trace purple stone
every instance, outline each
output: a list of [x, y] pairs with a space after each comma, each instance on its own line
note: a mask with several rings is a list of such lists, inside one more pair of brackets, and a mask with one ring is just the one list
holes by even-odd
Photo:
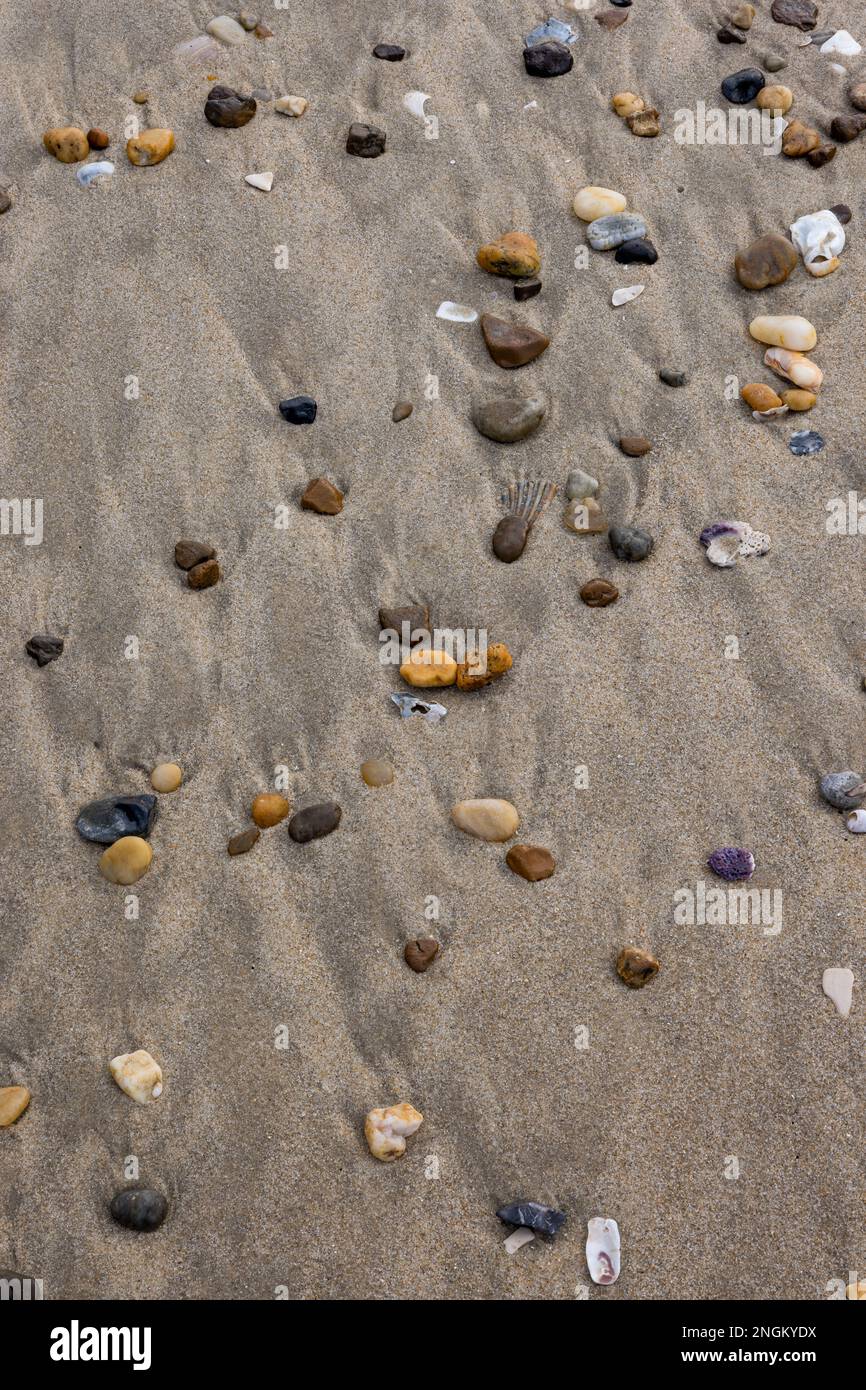
[[754, 858], [751, 852], [743, 848], [733, 847], [725, 847], [714, 851], [707, 860], [708, 867], [721, 878], [730, 881], [744, 880], [750, 878], [754, 872], [755, 864]]

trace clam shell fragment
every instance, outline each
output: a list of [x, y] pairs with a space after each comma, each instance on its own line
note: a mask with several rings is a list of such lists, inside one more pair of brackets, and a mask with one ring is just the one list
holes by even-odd
[[464, 323], [474, 323], [478, 318], [478, 311], [470, 306], [459, 304], [452, 301], [443, 301], [439, 306], [436, 312], [436, 317], [453, 322]]
[[732, 567], [740, 557], [747, 558], [753, 555], [765, 555], [770, 549], [770, 539], [768, 535], [756, 531], [747, 523], [735, 521], [724, 521], [715, 523], [705, 528], [700, 535], [701, 544], [706, 548], [707, 558], [710, 562], [718, 567]]
[[643, 292], [645, 287], [642, 283], [618, 289], [613, 293], [611, 302], [614, 307], [618, 307], [639, 297]]
[[822, 980], [822, 989], [826, 996], [832, 1000], [839, 1014], [845, 1019], [849, 1016], [852, 1002], [854, 979], [853, 973], [850, 969], [837, 967], [824, 969]]
[[605, 1286], [615, 1283], [619, 1276], [621, 1267], [621, 1248], [619, 1228], [616, 1221], [609, 1218], [596, 1217], [589, 1220], [586, 1247], [586, 1258], [591, 1278], [597, 1284]]
[[800, 253], [807, 269], [813, 276], [821, 277], [830, 273], [838, 267], [838, 258], [845, 247], [846, 237], [843, 225], [831, 210], [826, 209], [804, 216], [795, 221], [789, 228], [794, 245]]

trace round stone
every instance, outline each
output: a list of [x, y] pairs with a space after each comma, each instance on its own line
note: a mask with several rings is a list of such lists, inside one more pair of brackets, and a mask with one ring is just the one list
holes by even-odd
[[311, 424], [315, 421], [317, 413], [317, 403], [311, 396], [301, 395], [283, 400], [279, 404], [279, 411], [283, 418], [288, 422], [295, 425]]
[[240, 128], [247, 124], [256, 113], [257, 103], [251, 96], [245, 97], [230, 87], [222, 84], [218, 84], [210, 89], [205, 105], [204, 112], [206, 118], [211, 125], [221, 128]]
[[535, 239], [527, 234], [519, 232], [508, 232], [493, 242], [482, 246], [476, 254], [476, 261], [481, 268], [491, 274], [518, 279], [534, 276], [540, 271], [541, 261]]
[[150, 100], [150, 92], [146, 89], [137, 89], [133, 94], [132, 99], [135, 104], [144, 105]]
[[417, 973], [423, 973], [430, 967], [440, 950], [440, 944], [434, 938], [420, 938], [408, 942], [404, 949], [404, 959], [411, 969]]
[[608, 606], [616, 601], [619, 596], [619, 591], [613, 583], [600, 578], [595, 578], [584, 584], [580, 590], [580, 597], [586, 605], [595, 608]]
[[186, 571], [208, 559], [214, 558], [215, 554], [214, 548], [208, 544], [186, 539], [176, 543], [174, 557], [176, 565]]
[[617, 115], [624, 119], [639, 113], [645, 109], [645, 102], [639, 95], [626, 91], [615, 93], [610, 103]]
[[65, 163], [78, 162], [87, 158], [91, 149], [85, 132], [75, 127], [50, 128], [43, 135], [43, 146], [59, 161]]
[[787, 60], [781, 55], [773, 53], [766, 53], [762, 59], [762, 66], [769, 72], [775, 73], [784, 69], [787, 65]]
[[550, 851], [545, 848], [517, 843], [509, 849], [506, 856], [506, 863], [514, 873], [531, 882], [541, 881], [553, 875], [556, 867], [556, 861]]
[[520, 823], [517, 809], [507, 800], [493, 798], [463, 800], [454, 806], [451, 813], [454, 824], [465, 833], [490, 842], [500, 842], [510, 839], [516, 832]]
[[523, 58], [527, 75], [544, 78], [550, 78], [567, 73], [572, 69], [574, 60], [569, 46], [557, 40], [548, 40], [523, 49]]
[[828, 773], [820, 779], [820, 792], [828, 803], [839, 809], [846, 810], [854, 809], [860, 806], [866, 796], [866, 783], [858, 773], [851, 771]]
[[392, 422], [397, 423], [409, 418], [413, 411], [413, 406], [411, 402], [397, 402], [393, 408], [392, 413]]
[[757, 290], [784, 283], [798, 263], [798, 254], [791, 241], [777, 233], [769, 233], [759, 238], [743, 251], [738, 252], [735, 257], [735, 272], [741, 285], [750, 290]]
[[619, 441], [619, 446], [623, 453], [631, 457], [642, 457], [652, 450], [652, 445], [650, 441], [644, 437], [640, 436], [624, 436]]
[[598, 480], [582, 470], [576, 469], [569, 472], [566, 484], [566, 497], [571, 500], [595, 496], [600, 488]]
[[99, 872], [110, 882], [122, 885], [130, 885], [138, 881], [148, 869], [153, 856], [153, 851], [147, 841], [138, 836], [124, 836], [118, 839], [105, 850], [98, 861]]
[[643, 987], [659, 972], [660, 962], [646, 950], [632, 946], [621, 949], [616, 964], [617, 972], [628, 986], [635, 989]]
[[325, 802], [306, 808], [296, 813], [289, 822], [288, 828], [290, 837], [297, 843], [304, 844], [328, 835], [337, 829], [340, 823], [342, 813], [341, 808], [336, 802]]
[[765, 84], [764, 73], [758, 68], [747, 68], [730, 75], [721, 83], [721, 90], [726, 99], [733, 104], [745, 104], [754, 100]]
[[757, 95], [757, 106], [761, 109], [777, 113], [784, 114], [792, 107], [794, 100], [794, 95], [790, 88], [780, 84], [765, 86]]
[[147, 1188], [132, 1188], [122, 1190], [115, 1195], [110, 1205], [111, 1215], [118, 1224], [126, 1228], [143, 1232], [156, 1230], [163, 1222], [167, 1213], [168, 1205], [165, 1196], [156, 1190]]
[[653, 538], [647, 533], [639, 528], [630, 526], [615, 526], [610, 528], [608, 535], [610, 547], [618, 559], [630, 562], [639, 562], [648, 557], [654, 546]]
[[685, 372], [675, 369], [665, 367], [659, 370], [659, 379], [664, 383], [673, 388], [680, 388], [685, 386], [688, 381], [688, 377]]
[[176, 763], [162, 763], [153, 769], [150, 780], [152, 786], [157, 792], [170, 793], [178, 789], [182, 783], [183, 777], [181, 768]]
[[858, 81], [851, 85], [848, 90], [848, 98], [852, 105], [859, 111], [866, 112], [866, 81]]
[[780, 408], [783, 402], [773, 389], [762, 383], [754, 383], [745, 385], [741, 390], [740, 395], [745, 402], [752, 410], [762, 413]]
[[366, 761], [361, 765], [360, 772], [362, 779], [368, 787], [379, 787], [391, 784], [394, 780], [394, 768], [389, 762], [379, 759], [371, 759]]
[[255, 825], [261, 828], [269, 828], [281, 822], [289, 814], [290, 803], [283, 795], [276, 793], [264, 793], [255, 797], [251, 809], [251, 815]]
[[211, 558], [198, 563], [187, 571], [187, 582], [189, 587], [196, 590], [202, 590], [213, 586], [219, 581], [221, 572], [217, 559]]
[[31, 1094], [28, 1088], [20, 1085], [13, 1085], [0, 1088], [0, 1127], [10, 1127], [25, 1112], [31, 1101]]
[[806, 389], [793, 388], [781, 392], [781, 400], [791, 411], [798, 412], [808, 411], [815, 405], [817, 398], [815, 393]]
[[714, 851], [708, 856], [707, 865], [710, 870], [718, 876], [728, 881], [740, 881], [750, 878], [754, 872], [755, 866], [754, 856], [749, 850], [738, 847], [724, 847]]
[[503, 399], [486, 402], [475, 407], [472, 413], [472, 420], [477, 430], [484, 436], [497, 442], [512, 443], [525, 439], [537, 429], [545, 414], [546, 404], [541, 397], [518, 399]]
[[110, 143], [110, 138], [107, 133], [97, 128], [90, 128], [87, 133], [87, 140], [91, 149], [97, 149], [101, 150], [107, 148]]
[[525, 518], [517, 515], [507, 515], [501, 519], [494, 531], [492, 546], [495, 556], [505, 563], [511, 563], [517, 560], [523, 552], [528, 537], [529, 527]]

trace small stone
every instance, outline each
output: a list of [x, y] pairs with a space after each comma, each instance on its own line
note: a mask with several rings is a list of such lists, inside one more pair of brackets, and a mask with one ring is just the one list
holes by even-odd
[[88, 130], [86, 138], [91, 149], [97, 149], [101, 150], [107, 148], [110, 143], [110, 138], [108, 134], [102, 130], [97, 128], [92, 128]]
[[245, 41], [245, 32], [241, 25], [234, 19], [226, 15], [214, 17], [206, 26], [206, 32], [219, 41], [228, 45], [236, 45]]
[[175, 148], [174, 134], [170, 129], [154, 128], [143, 131], [127, 141], [126, 148], [127, 157], [132, 164], [139, 167], [149, 167], [162, 162]]
[[15, 1123], [28, 1107], [31, 1100], [31, 1093], [26, 1087], [17, 1085], [0, 1087], [0, 1127], [8, 1127]]
[[449, 686], [455, 684], [457, 676], [457, 664], [453, 657], [445, 651], [423, 646], [413, 651], [408, 660], [402, 663], [399, 669], [401, 677], [414, 688], [429, 688]]
[[404, 951], [404, 958], [407, 964], [415, 973], [424, 973], [432, 964], [440, 950], [440, 943], [432, 938], [420, 938], [407, 942]]
[[478, 431], [487, 438], [502, 443], [512, 443], [525, 439], [537, 429], [545, 415], [546, 403], [541, 397], [518, 399], [504, 399], [489, 401], [475, 407], [472, 413], [472, 421]]
[[619, 213], [597, 219], [587, 226], [587, 238], [592, 248], [599, 251], [614, 250], [627, 241], [644, 239], [647, 234], [646, 224], [639, 215], [632, 213]]
[[744, 104], [753, 101], [765, 84], [764, 74], [761, 70], [754, 68], [749, 68], [738, 71], [724, 79], [721, 85], [722, 93], [728, 101], [734, 104]]
[[789, 158], [797, 158], [805, 156], [823, 144], [821, 136], [814, 130], [797, 119], [788, 124], [782, 136], [782, 153]]
[[650, 265], [655, 264], [658, 259], [658, 253], [652, 242], [646, 239], [630, 239], [617, 248], [614, 258], [617, 263], [624, 264], [640, 263]]
[[62, 654], [64, 649], [64, 639], [48, 634], [39, 634], [29, 639], [25, 644], [25, 650], [28, 655], [35, 660], [40, 668], [59, 658]]
[[630, 457], [642, 457], [651, 451], [652, 445], [650, 441], [644, 437], [640, 436], [622, 436], [619, 441], [619, 446], [623, 453]]
[[774, 73], [783, 70], [787, 65], [787, 61], [782, 55], [771, 53], [763, 55], [762, 62], [762, 66], [768, 71]]
[[132, 99], [135, 104], [144, 105], [150, 100], [150, 93], [148, 89], [137, 89], [133, 94]]
[[511, 838], [517, 831], [520, 821], [516, 808], [507, 800], [492, 798], [480, 798], [461, 801], [455, 804], [451, 813], [453, 822], [458, 828], [466, 833], [489, 842], [502, 842]]
[[634, 946], [629, 946], [622, 949], [617, 958], [616, 967], [618, 974], [629, 987], [635, 989], [643, 988], [659, 972], [660, 962], [648, 952]]
[[595, 578], [584, 584], [580, 590], [580, 597], [585, 604], [592, 608], [605, 607], [615, 602], [619, 596], [619, 592], [616, 586], [609, 581], [599, 578]]
[[648, 108], [628, 116], [626, 121], [633, 135], [644, 138], [653, 138], [659, 136], [661, 128], [659, 111], [654, 108]]
[[309, 102], [305, 98], [298, 96], [285, 96], [277, 99], [274, 103], [274, 109], [278, 112], [285, 115], [297, 118], [303, 115], [308, 108]]
[[550, 40], [523, 49], [523, 58], [527, 74], [534, 77], [551, 78], [569, 72], [573, 66], [573, 55], [569, 46], [557, 40]]
[[773, 0], [771, 11], [772, 17], [776, 22], [797, 27], [804, 31], [812, 30], [816, 27], [818, 14], [818, 5], [811, 0]]
[[845, 1018], [849, 1017], [853, 996], [854, 976], [852, 970], [845, 968], [831, 967], [824, 970], [822, 978], [822, 988], [824, 993], [834, 1004], [839, 1015]]
[[519, 232], [508, 232], [493, 242], [482, 246], [476, 254], [476, 261], [482, 269], [494, 275], [515, 278], [523, 278], [535, 275], [540, 270], [541, 260], [535, 239], [527, 234]]
[[259, 22], [255, 27], [254, 33], [257, 38], [261, 40], [265, 40], [274, 37], [274, 33], [264, 22]]
[[563, 521], [566, 527], [578, 534], [604, 534], [608, 529], [608, 521], [601, 506], [594, 497], [574, 499], [568, 503], [563, 515]]
[[346, 153], [363, 158], [376, 158], [385, 153], [386, 133], [379, 128], [356, 122], [350, 126], [346, 143]]
[[815, 393], [808, 390], [794, 388], [781, 392], [781, 400], [791, 410], [797, 412], [808, 411], [815, 405], [817, 398]]
[[370, 787], [379, 787], [392, 784], [394, 780], [394, 767], [388, 762], [381, 759], [371, 759], [366, 761], [361, 765], [360, 774], [365, 784]]
[[717, 32], [717, 37], [718, 41], [724, 44], [745, 44], [747, 41], [746, 35], [737, 29], [726, 26], [722, 26]]
[[43, 144], [47, 151], [59, 161], [65, 163], [79, 162], [89, 157], [90, 147], [85, 132], [76, 127], [51, 128], [43, 134]]
[[377, 1108], [369, 1111], [365, 1119], [365, 1135], [371, 1155], [383, 1162], [391, 1162], [402, 1156], [406, 1148], [406, 1138], [414, 1134], [423, 1122], [423, 1115], [406, 1102], [386, 1108]]
[[408, 605], [395, 607], [381, 606], [378, 611], [380, 630], [394, 632], [402, 638], [404, 624], [408, 625], [407, 645], [420, 639], [420, 633], [429, 633], [429, 609], [424, 605]]
[[259, 21], [257, 17], [250, 15], [248, 11], [242, 10], [237, 14], [237, 21], [247, 33], [254, 31]]
[[636, 284], [631, 286], [618, 289], [613, 293], [611, 302], [614, 307], [618, 307], [635, 299], [641, 295], [646, 287], [642, 284]]
[[813, 325], [804, 317], [793, 315], [761, 315], [752, 320], [749, 326], [750, 335], [759, 342], [799, 352], [807, 352], [814, 348], [817, 342], [817, 334]]
[[639, 95], [624, 90], [614, 95], [611, 102], [612, 107], [618, 116], [625, 119], [640, 112], [645, 109], [645, 102]]
[[130, 885], [138, 881], [149, 868], [153, 855], [152, 849], [145, 839], [135, 836], [124, 836], [118, 839], [105, 850], [98, 861], [98, 868], [103, 877], [113, 884]]
[[156, 1230], [163, 1222], [167, 1213], [168, 1205], [165, 1196], [156, 1190], [147, 1188], [129, 1188], [116, 1193], [110, 1204], [110, 1211], [113, 1218], [118, 1224], [128, 1229], [144, 1232]]
[[283, 795], [276, 793], [265, 793], [255, 796], [251, 809], [251, 816], [256, 826], [263, 829], [272, 827], [278, 824], [288, 816], [290, 809], [290, 803]]
[[514, 369], [535, 361], [551, 343], [548, 337], [527, 325], [512, 324], [491, 314], [482, 314], [479, 322], [489, 354], [496, 364], [505, 369]]
[[848, 98], [852, 105], [859, 111], [866, 112], [866, 81], [861, 80], [852, 84], [848, 89]]
[[9, 187], [0, 187], [0, 215], [6, 213], [12, 206], [13, 202]]
[[213, 547], [205, 543], [185, 539], [176, 543], [174, 555], [176, 565], [184, 570], [189, 570], [203, 561], [214, 558], [216, 552]]
[[153, 770], [150, 779], [151, 785], [158, 793], [172, 793], [182, 785], [183, 776], [181, 768], [175, 763], [163, 763], [156, 766]]
[[408, 418], [413, 413], [413, 406], [411, 402], [397, 402], [392, 411], [392, 421], [397, 424]]
[[834, 159], [837, 152], [837, 146], [828, 143], [822, 144], [807, 153], [806, 158], [811, 166], [817, 168], [823, 167]]
[[596, 22], [602, 27], [610, 31], [616, 30], [628, 20], [628, 13], [622, 13], [617, 9], [612, 9], [595, 15]]
[[542, 282], [538, 279], [524, 280], [515, 282], [513, 286], [513, 291], [514, 299], [519, 302], [524, 302], [534, 297], [539, 294], [542, 288]]
[[846, 143], [853, 141], [866, 129], [866, 114], [861, 114], [854, 116], [835, 117], [831, 122], [830, 131], [833, 139]]
[[407, 52], [402, 46], [386, 43], [378, 43], [372, 50], [373, 56], [384, 61], [395, 62], [401, 61], [407, 56]]
[[730, 17], [730, 23], [741, 30], [749, 30], [753, 22], [755, 15], [755, 7], [749, 3], [744, 3], [739, 5], [735, 11]]
[[556, 867], [554, 856], [545, 848], [517, 843], [509, 849], [506, 856], [506, 863], [514, 873], [531, 882], [541, 881], [552, 876]]
[[92, 842], [110, 845], [125, 837], [148, 837], [157, 815], [157, 797], [149, 793], [136, 794], [113, 796], [92, 801], [81, 808], [75, 822], [76, 828], [83, 838]]
[[309, 482], [300, 500], [302, 508], [312, 510], [318, 514], [332, 516], [342, 512], [344, 495], [335, 485], [325, 478], [315, 478]]
[[847, 225], [851, 221], [852, 215], [851, 208], [847, 205], [843, 204], [839, 204], [833, 206], [830, 210], [836, 217], [839, 222], [843, 225]]
[[728, 881], [739, 881], [751, 878], [754, 872], [755, 862], [753, 854], [746, 849], [738, 847], [725, 847], [712, 851], [707, 860], [707, 867], [718, 876]]
[[244, 97], [234, 89], [224, 84], [217, 84], [209, 90], [203, 113], [210, 124], [219, 128], [242, 128], [254, 117], [257, 109], [257, 102], [250, 96]]
[[317, 403], [311, 396], [302, 395], [280, 401], [279, 406], [280, 415], [288, 422], [295, 425], [306, 425], [314, 422], [317, 415]]
[[850, 810], [859, 807], [866, 796], [866, 783], [858, 773], [851, 771], [824, 774], [819, 783], [821, 794], [828, 803], [841, 810]]
[[517, 515], [507, 515], [500, 520], [494, 532], [492, 546], [495, 556], [505, 563], [511, 563], [517, 560], [523, 552], [528, 538], [529, 527], [525, 517]]
[[667, 368], [661, 368], [658, 374], [661, 381], [674, 389], [683, 387], [687, 384], [688, 378], [686, 373], [675, 369]]
[[326, 836], [338, 829], [342, 814], [341, 808], [336, 802], [327, 802], [308, 807], [296, 813], [291, 819], [288, 827], [289, 835], [296, 843], [305, 844], [315, 839]]
[[566, 497], [570, 500], [595, 496], [599, 489], [599, 481], [581, 469], [575, 469], [569, 473], [566, 484]]
[[573, 202], [573, 210], [578, 217], [587, 222], [593, 222], [605, 216], [613, 215], [625, 211], [627, 204], [626, 198], [616, 191], [597, 186], [588, 186], [581, 189], [576, 195]]
[[221, 574], [220, 567], [216, 559], [210, 558], [190, 568], [187, 573], [187, 582], [189, 587], [195, 590], [202, 590], [213, 586], [219, 581]]
[[472, 691], [483, 688], [499, 678], [512, 668], [513, 659], [506, 645], [501, 643], [488, 645], [485, 653], [473, 652], [467, 653], [467, 660], [458, 664], [456, 682], [458, 689]]
[[233, 857], [249, 852], [260, 837], [260, 831], [253, 826], [234, 836], [229, 840], [227, 848], [228, 854]]
[[610, 528], [608, 535], [610, 547], [618, 559], [630, 562], [639, 562], [648, 557], [654, 546], [653, 538], [647, 533], [639, 528], [630, 526], [615, 526]]
[[[529, 1201], [519, 1201], [500, 1207], [495, 1214], [505, 1224], [528, 1230], [533, 1230], [543, 1235], [554, 1238], [567, 1219], [565, 1213], [540, 1203]], [[614, 3], [622, 3], [622, 0], [614, 0]]]
[[795, 99], [791, 89], [781, 84], [767, 85], [757, 95], [757, 106], [761, 109], [770, 111], [776, 114], [785, 114], [791, 107]]
[[740, 284], [750, 290], [759, 290], [782, 283], [787, 279], [798, 262], [798, 254], [791, 241], [777, 233], [769, 233], [759, 238], [743, 251], [738, 252], [735, 257], [735, 271]]
[[147, 1051], [140, 1049], [132, 1053], [119, 1055], [110, 1060], [109, 1067], [112, 1076], [120, 1088], [138, 1104], [147, 1104], [161, 1096], [163, 1088], [163, 1074], [159, 1065]]
[[805, 456], [819, 453], [825, 446], [825, 439], [815, 430], [800, 430], [791, 435], [789, 442], [790, 452], [796, 456]]
[[741, 397], [751, 410], [762, 413], [773, 410], [778, 410], [783, 404], [781, 397], [768, 386], [762, 383], [753, 383], [743, 387], [740, 392]]

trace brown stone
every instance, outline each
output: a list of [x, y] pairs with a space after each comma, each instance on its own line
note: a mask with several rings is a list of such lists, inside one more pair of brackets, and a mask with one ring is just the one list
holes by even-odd
[[660, 118], [658, 110], [653, 107], [630, 115], [626, 119], [629, 128], [633, 134], [640, 137], [651, 138], [657, 137], [660, 133]]
[[13, 1085], [0, 1088], [0, 1127], [7, 1127], [12, 1125], [24, 1112], [30, 1104], [31, 1094], [25, 1086]]
[[574, 498], [566, 507], [563, 516], [565, 526], [576, 533], [590, 535], [607, 533], [609, 523], [600, 504], [594, 497]]
[[730, 23], [741, 30], [749, 30], [753, 22], [755, 15], [755, 7], [750, 3], [741, 3], [730, 17]]
[[829, 210], [833, 212], [839, 222], [846, 226], [851, 221], [852, 215], [851, 208], [847, 205], [843, 204], [833, 205], [833, 207]]
[[413, 405], [409, 402], [402, 401], [396, 403], [392, 412], [392, 421], [397, 424], [408, 418], [413, 413]]
[[513, 324], [490, 314], [483, 314], [479, 323], [490, 355], [496, 364], [505, 369], [515, 369], [534, 361], [546, 350], [550, 342], [548, 337], [527, 325]]
[[782, 136], [782, 152], [789, 158], [803, 157], [823, 144], [821, 137], [817, 132], [797, 119], [789, 123]]
[[301, 506], [323, 515], [335, 515], [341, 512], [343, 508], [343, 495], [337, 487], [324, 477], [311, 480], [301, 498]]
[[623, 25], [628, 18], [628, 9], [620, 9], [608, 10], [594, 16], [596, 21], [602, 27], [610, 31], [617, 29]]
[[750, 409], [761, 412], [773, 409], [778, 409], [782, 406], [783, 402], [779, 395], [768, 385], [761, 383], [755, 383], [744, 386], [741, 390], [741, 397]]
[[858, 81], [851, 85], [848, 90], [848, 98], [852, 105], [859, 111], [866, 112], [866, 81]]
[[545, 848], [517, 843], [508, 850], [505, 862], [514, 873], [531, 882], [541, 881], [553, 875], [556, 865], [553, 855]]
[[476, 254], [476, 261], [481, 268], [491, 274], [518, 279], [534, 276], [540, 271], [541, 261], [537, 244], [534, 238], [522, 232], [508, 232], [493, 242], [482, 246]]
[[861, 114], [854, 116], [847, 116], [835, 117], [831, 123], [830, 132], [834, 140], [846, 143], [853, 141], [866, 129], [866, 114]]
[[776, 22], [791, 25], [805, 31], [811, 30], [816, 27], [818, 15], [818, 5], [811, 0], [773, 0], [771, 11], [772, 17]]
[[482, 664], [480, 654], [467, 653], [467, 662], [458, 663], [456, 683], [458, 688], [470, 691], [482, 688], [506, 673], [513, 666], [513, 659], [506, 645], [499, 643], [488, 646], [483, 670], [478, 669]]
[[430, 966], [440, 951], [440, 944], [433, 938], [420, 938], [408, 942], [404, 949], [404, 958], [411, 969], [417, 973], [424, 973]]
[[640, 948], [630, 946], [624, 948], [619, 954], [616, 964], [617, 972], [628, 986], [635, 989], [643, 988], [658, 972], [661, 965], [655, 957]]
[[192, 567], [187, 574], [188, 584], [190, 588], [201, 590], [215, 585], [220, 580], [220, 568], [216, 559], [210, 558]]
[[232, 837], [228, 843], [228, 855], [233, 856], [241, 855], [250, 851], [260, 837], [260, 832], [256, 827], [252, 827]]
[[215, 556], [214, 548], [204, 543], [188, 540], [181, 540], [176, 544], [174, 556], [176, 565], [185, 570], [189, 570], [196, 565]]
[[619, 441], [619, 446], [623, 453], [630, 457], [642, 457], [652, 450], [652, 445], [650, 441], [644, 437], [640, 436], [623, 436]]
[[143, 105], [149, 101], [150, 97], [149, 91], [145, 89], [138, 89], [133, 95], [132, 99], [134, 103]]
[[346, 150], [348, 154], [364, 158], [376, 158], [385, 153], [386, 137], [385, 132], [379, 128], [356, 122], [350, 126], [346, 143]]
[[394, 780], [394, 768], [387, 760], [373, 758], [365, 761], [360, 767], [360, 775], [367, 786], [376, 788], [392, 784]]
[[[429, 632], [429, 610], [426, 605], [417, 604], [394, 607], [380, 607], [378, 611], [380, 630], [387, 630], [396, 632], [402, 641], [404, 623], [409, 625], [409, 641], [411, 645], [413, 635], [417, 630], [420, 634]], [[417, 640], [421, 640], [420, 635]]]
[[100, 129], [96, 128], [92, 128], [87, 131], [87, 140], [91, 149], [104, 149], [108, 147], [110, 143], [110, 138], [108, 134]]
[[274, 31], [270, 29], [268, 25], [263, 22], [260, 22], [256, 24], [254, 31], [255, 37], [264, 40], [274, 37]]
[[619, 592], [615, 584], [600, 578], [595, 578], [584, 584], [580, 590], [580, 597], [586, 605], [595, 608], [608, 606], [617, 600]]
[[798, 263], [798, 253], [790, 241], [779, 233], [769, 233], [759, 238], [743, 251], [736, 252], [735, 261], [735, 271], [740, 284], [746, 289], [757, 290], [784, 283]]
[[269, 828], [280, 823], [288, 815], [290, 808], [290, 803], [283, 795], [276, 793], [264, 793], [255, 797], [251, 809], [251, 815], [254, 822], [259, 828]]
[[58, 161], [65, 163], [78, 162], [87, 158], [90, 150], [86, 134], [77, 127], [50, 128], [43, 135], [43, 145]]
[[811, 166], [817, 168], [822, 167], [832, 161], [837, 152], [837, 146], [833, 144], [827, 143], [819, 146], [815, 149], [809, 152], [806, 157]]

